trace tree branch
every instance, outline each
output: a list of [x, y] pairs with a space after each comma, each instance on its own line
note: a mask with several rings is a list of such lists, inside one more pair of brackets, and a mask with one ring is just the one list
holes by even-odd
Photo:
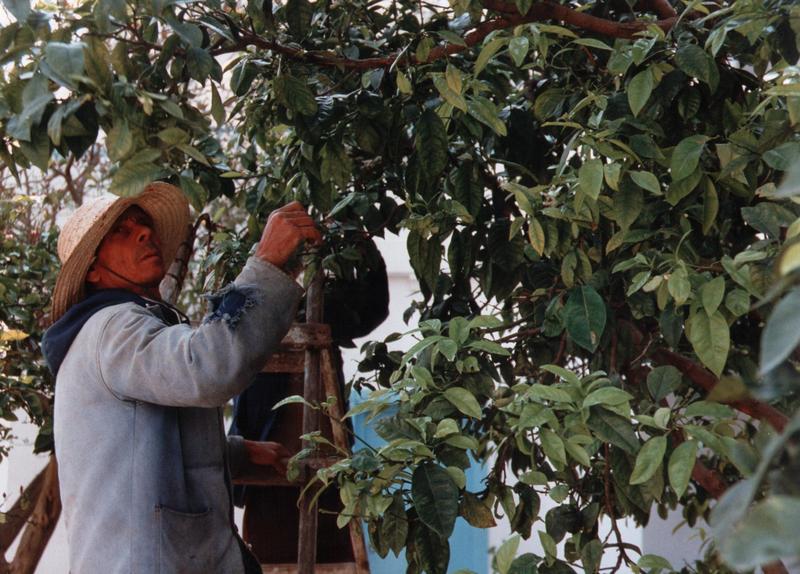
[[358, 59], [345, 58], [326, 51], [308, 51], [263, 38], [247, 30], [237, 29], [238, 41], [232, 45], [212, 51], [213, 56], [243, 50], [250, 45], [275, 52], [290, 58], [321, 66], [361, 70], [386, 68], [396, 64], [404, 66], [429, 63], [466, 50], [479, 43], [495, 30], [511, 28], [520, 24], [542, 21], [555, 20], [577, 28], [614, 38], [631, 38], [654, 24], [666, 32], [670, 30], [679, 19], [667, 0], [647, 0], [649, 6], [661, 16], [668, 16], [656, 21], [639, 20], [630, 22], [618, 22], [593, 16], [546, 0], [533, 5], [526, 15], [520, 15], [513, 4], [499, 0], [486, 0], [482, 3], [486, 8], [505, 15], [481, 23], [463, 37], [464, 44], [445, 43], [434, 47], [424, 61], [418, 61], [414, 55], [404, 55], [406, 50], [381, 57]]
[[12, 544], [25, 524], [32, 512], [44, 484], [44, 478], [47, 467], [45, 467], [25, 488], [19, 496], [9, 511], [5, 515], [5, 522], [0, 525], [0, 554], [4, 554]]
[[41, 490], [37, 498], [17, 549], [8, 570], [10, 574], [33, 574], [56, 526], [61, 513], [61, 505], [55, 456], [51, 455], [49, 462], [41, 474], [43, 478]]
[[[661, 364], [668, 364], [674, 366], [690, 379], [694, 384], [708, 392], [714, 388], [719, 381], [713, 374], [693, 361], [674, 352], [662, 348], [654, 351], [651, 356], [655, 361]], [[783, 413], [771, 406], [755, 399], [750, 398], [732, 401], [727, 404], [754, 418], [768, 422], [778, 431], [783, 431], [788, 421], [787, 417]]]

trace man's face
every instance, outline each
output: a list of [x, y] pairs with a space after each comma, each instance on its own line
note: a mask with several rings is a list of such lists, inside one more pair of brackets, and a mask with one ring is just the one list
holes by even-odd
[[98, 248], [95, 261], [90, 268], [86, 278], [87, 282], [97, 289], [124, 288], [141, 294], [152, 295], [152, 290], [157, 288], [165, 273], [161, 250], [160, 241], [153, 227], [152, 220], [146, 212], [139, 207], [132, 206], [121, 215], [104, 238]]

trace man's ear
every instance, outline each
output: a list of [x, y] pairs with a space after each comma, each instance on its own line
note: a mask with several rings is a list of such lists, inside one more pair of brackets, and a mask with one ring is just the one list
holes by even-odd
[[93, 262], [87, 272], [85, 278], [85, 282], [92, 284], [94, 284], [100, 281], [100, 274], [96, 267], [96, 263]]

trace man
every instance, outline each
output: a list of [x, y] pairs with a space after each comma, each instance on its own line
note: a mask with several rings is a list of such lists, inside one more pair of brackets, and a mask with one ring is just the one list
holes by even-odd
[[58, 245], [62, 266], [53, 295], [53, 324], [43, 339], [43, 350], [56, 379], [54, 426], [62, 501], [67, 525], [72, 574], [113, 573], [210, 573], [233, 574], [262, 571], [235, 531], [231, 500], [230, 476], [245, 460], [282, 469], [288, 454], [279, 444], [244, 441], [239, 437], [224, 438], [221, 407], [251, 381], [291, 325], [302, 291], [286, 268], [291, 256], [303, 242], [319, 243], [320, 236], [311, 219], [296, 201], [272, 213], [253, 254], [234, 282], [210, 298], [211, 311], [200, 326], [192, 328], [180, 312], [160, 300], [158, 286], [186, 234], [189, 220], [188, 202], [178, 188], [156, 182], [135, 198], [105, 198], [80, 207], [64, 226]]

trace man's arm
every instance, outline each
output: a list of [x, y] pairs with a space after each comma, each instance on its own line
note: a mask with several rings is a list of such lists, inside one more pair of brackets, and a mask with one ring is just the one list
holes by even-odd
[[187, 325], [167, 326], [145, 309], [133, 304], [121, 305], [108, 315], [97, 340], [96, 360], [104, 383], [117, 397], [173, 406], [220, 406], [247, 386], [285, 334], [293, 321], [302, 290], [289, 276], [258, 258], [252, 257], [225, 296], [234, 300], [235, 310], [216, 315], [212, 313], [200, 326], [193, 328]]
[[167, 326], [144, 309], [133, 305], [122, 306], [106, 318], [97, 341], [97, 363], [102, 379], [109, 389], [119, 397], [173, 406], [219, 406], [246, 387], [291, 326], [302, 290], [286, 272], [295, 273], [294, 269], [284, 270], [291, 257], [303, 243], [319, 244], [321, 237], [312, 220], [297, 201], [272, 212], [267, 222], [255, 252], [232, 285], [212, 299], [213, 310], [200, 327], [194, 329], [185, 325]]

